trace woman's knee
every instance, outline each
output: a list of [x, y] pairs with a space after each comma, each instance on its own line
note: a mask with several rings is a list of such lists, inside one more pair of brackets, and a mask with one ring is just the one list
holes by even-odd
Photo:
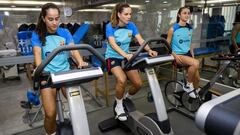
[[54, 121], [56, 118], [56, 110], [52, 109], [48, 109], [50, 110], [46, 110], [45, 113], [45, 118], [48, 120]]
[[200, 62], [199, 61], [195, 59], [195, 60], [192, 61], [192, 65], [195, 69], [199, 69]]
[[140, 89], [141, 88], [143, 84], [142, 80], [139, 80], [135, 82], [134, 81], [133, 85], [135, 88], [136, 89]]
[[117, 78], [117, 85], [124, 86], [125, 86], [127, 82], [127, 78], [125, 77], [121, 77]]

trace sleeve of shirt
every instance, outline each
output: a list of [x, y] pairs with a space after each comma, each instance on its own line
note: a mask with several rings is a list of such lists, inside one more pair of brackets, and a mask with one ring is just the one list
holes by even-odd
[[139, 34], [139, 32], [136, 26], [133, 22], [129, 22], [129, 26], [133, 32], [133, 36], [137, 36], [135, 35]]
[[113, 29], [111, 25], [111, 23], [108, 23], [106, 27], [106, 37], [109, 38], [110, 36], [114, 36]]
[[65, 32], [66, 44], [67, 45], [72, 42], [74, 42], [73, 38], [70, 32], [66, 29], [65, 28]]
[[39, 35], [35, 32], [33, 32], [32, 35], [31, 39], [31, 43], [32, 47], [37, 46], [42, 47], [42, 44], [39, 38]]

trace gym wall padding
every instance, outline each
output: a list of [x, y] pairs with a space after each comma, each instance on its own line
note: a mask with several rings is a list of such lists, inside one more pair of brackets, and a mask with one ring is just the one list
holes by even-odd
[[88, 24], [81, 24], [81, 25], [76, 31], [73, 35], [74, 42], [75, 44], [79, 44], [80, 42], [86, 34], [88, 32], [89, 26]]

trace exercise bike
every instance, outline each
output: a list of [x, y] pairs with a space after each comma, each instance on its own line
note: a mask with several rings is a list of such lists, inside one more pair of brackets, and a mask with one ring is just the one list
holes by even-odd
[[[219, 95], [219, 93], [214, 93], [209, 91], [213, 86], [231, 62], [231, 61], [239, 59], [236, 57], [216, 57], [214, 58], [210, 58], [213, 60], [223, 60], [223, 64], [222, 64], [217, 72], [214, 76], [207, 84], [200, 88], [201, 89], [198, 93], [194, 90], [189, 92], [184, 91], [183, 89], [186, 85], [186, 76], [184, 70], [183, 71], [183, 80], [179, 81], [170, 81], [166, 83], [164, 92], [167, 99], [170, 104], [174, 106], [174, 108], [170, 108], [169, 112], [170, 111], [176, 111], [190, 118], [194, 119], [194, 116], [187, 114], [179, 109], [181, 107], [185, 108], [186, 109], [190, 112], [196, 112], [202, 103], [203, 103], [212, 99], [212, 95], [220, 96]], [[193, 91], [196, 96], [196, 98], [192, 98], [188, 95]]]
[[[156, 111], [156, 113], [144, 114], [136, 109], [135, 106], [131, 100], [127, 98], [123, 101], [123, 105], [125, 110], [128, 115], [128, 119], [127, 120], [122, 122], [118, 120], [115, 119], [115, 117], [105, 120], [99, 123], [99, 128], [102, 132], [110, 130], [120, 126], [122, 124], [129, 128], [134, 134], [147, 135], [172, 135], [173, 133], [167, 114], [161, 90], [153, 67], [162, 63], [171, 61], [175, 60], [173, 56], [168, 54], [166, 55], [160, 55], [156, 57], [149, 57], [143, 56], [140, 54], [146, 45], [152, 42], [161, 42], [170, 52], [170, 49], [168, 43], [165, 39], [161, 38], [150, 38], [145, 41], [133, 55], [131, 59], [127, 62], [123, 68], [124, 70], [132, 68], [136, 69], [141, 68], [139, 67], [144, 68], [145, 72], [146, 73], [151, 90], [154, 99], [154, 103]], [[116, 102], [113, 107], [114, 108], [115, 108]]]
[[[64, 51], [75, 50], [84, 49], [82, 50], [87, 50], [97, 57], [105, 66], [106, 64], [104, 58], [99, 52], [89, 45], [85, 44], [81, 44], [79, 45], [72, 45], [62, 46], [57, 48], [48, 56], [46, 60], [41, 63], [37, 68], [34, 74], [33, 85], [33, 89], [36, 91], [40, 90], [41, 80], [47, 77], [48, 83], [53, 88], [57, 88], [57, 95], [56, 99], [57, 105], [57, 113], [58, 117], [57, 132], [58, 135], [73, 135], [71, 134], [80, 135], [90, 135], [86, 112], [82, 95], [82, 90], [80, 86], [81, 83], [88, 82], [103, 76], [103, 72], [101, 67], [90, 67], [81, 69], [77, 69], [66, 71], [59, 72], [55, 73], [46, 73], [42, 71], [52, 59], [58, 54]], [[70, 110], [71, 121], [64, 119], [62, 104], [60, 97], [60, 93], [58, 92], [61, 87], [66, 87], [66, 93]]]
[[[239, 80], [240, 82], [240, 65], [239, 60], [236, 60], [232, 61], [226, 69], [219, 78], [221, 83], [232, 86], [238, 88], [240, 87]], [[226, 57], [238, 57], [240, 54], [240, 50], [237, 50], [235, 54], [230, 54], [223, 56]]]

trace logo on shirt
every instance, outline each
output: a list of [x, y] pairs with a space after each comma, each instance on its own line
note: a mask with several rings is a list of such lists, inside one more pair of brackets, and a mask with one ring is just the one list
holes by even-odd
[[45, 53], [45, 57], [47, 57], [51, 52], [50, 53], [49, 51]]
[[115, 43], [119, 46], [121, 46], [121, 42], [119, 42]]
[[113, 61], [112, 60], [111, 65], [114, 65], [115, 63], [115, 61]]
[[61, 46], [65, 45], [64, 41], [60, 41], [60, 46]]
[[128, 37], [132, 37], [132, 33], [128, 33]]
[[189, 39], [185, 40], [181, 39], [179, 40], [179, 44], [181, 44], [185, 42], [190, 42], [190, 40]]

